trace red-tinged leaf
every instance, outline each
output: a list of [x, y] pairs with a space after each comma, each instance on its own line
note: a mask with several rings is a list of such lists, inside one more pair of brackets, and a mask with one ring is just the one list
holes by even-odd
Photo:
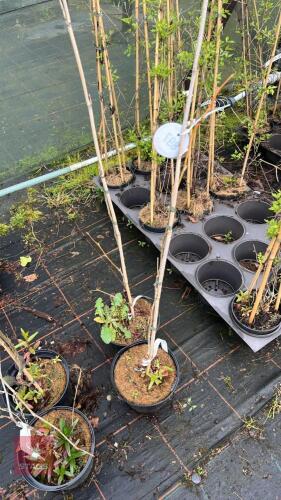
[[24, 280], [29, 283], [34, 282], [37, 278], [38, 280], [38, 275], [35, 273], [33, 273], [29, 275], [23, 277]]

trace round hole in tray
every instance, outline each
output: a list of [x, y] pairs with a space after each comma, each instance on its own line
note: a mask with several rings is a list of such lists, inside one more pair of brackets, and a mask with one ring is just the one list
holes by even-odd
[[240, 218], [250, 223], [257, 224], [262, 224], [266, 222], [266, 220], [272, 218], [272, 212], [269, 210], [270, 206], [269, 204], [263, 201], [253, 200], [249, 200], [239, 204], [236, 210], [237, 213]]
[[261, 253], [264, 254], [267, 248], [267, 244], [261, 241], [253, 240], [248, 240], [241, 243], [235, 247], [234, 252], [234, 258], [240, 265], [244, 269], [251, 272], [255, 272], [257, 268], [258, 264], [257, 259], [257, 254]]
[[238, 291], [243, 284], [243, 280], [241, 272], [229, 262], [220, 260], [211, 260], [201, 265], [197, 270], [196, 278], [201, 287], [207, 292], [218, 297], [226, 297], [232, 295]]
[[211, 249], [205, 239], [198, 235], [193, 233], [183, 233], [173, 237], [171, 241], [170, 248], [170, 254], [176, 259], [184, 263], [195, 263], [203, 259], [207, 256]]
[[279, 133], [275, 134], [272, 134], [266, 142], [266, 145], [271, 148], [277, 151], [281, 152], [281, 134]]
[[121, 194], [120, 199], [120, 200], [124, 206], [131, 209], [135, 208], [139, 208], [145, 205], [149, 202], [150, 198], [150, 193], [149, 189], [142, 187], [133, 187], [126, 190]]
[[204, 226], [204, 230], [207, 235], [215, 241], [225, 244], [231, 243], [237, 240], [243, 236], [244, 232], [244, 227], [239, 221], [232, 217], [228, 216], [220, 215], [211, 218], [205, 222]]

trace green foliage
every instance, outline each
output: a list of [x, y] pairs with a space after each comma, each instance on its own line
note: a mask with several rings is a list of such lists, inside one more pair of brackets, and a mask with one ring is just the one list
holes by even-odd
[[53, 429], [47, 424], [42, 426], [39, 431], [38, 439], [34, 436], [36, 443], [36, 448], [40, 456], [39, 458], [27, 457], [27, 460], [30, 462], [31, 472], [34, 477], [38, 477], [41, 482], [49, 484], [55, 484], [60, 485], [74, 478], [81, 470], [84, 464], [83, 459], [86, 453], [82, 450], [76, 450], [69, 442], [67, 438], [79, 446], [79, 432], [78, 419], [66, 421], [64, 418], [60, 418], [59, 423], [60, 433]]
[[20, 256], [20, 264], [22, 267], [26, 267], [28, 264], [32, 262], [32, 257], [30, 256]]
[[8, 224], [0, 223], [0, 236], [6, 236], [8, 233], [10, 229]]
[[129, 308], [121, 293], [117, 293], [112, 299], [110, 305], [111, 306], [104, 304], [103, 299], [99, 297], [96, 301], [95, 306], [95, 317], [94, 319], [97, 323], [102, 324], [101, 331], [101, 337], [104, 343], [108, 344], [117, 340], [127, 340], [131, 338], [131, 333], [126, 326], [125, 326], [129, 319]]
[[151, 77], [157, 77], [163, 79], [167, 79], [171, 73], [172, 72], [171, 68], [167, 67], [169, 66], [163, 62], [160, 62], [157, 66], [153, 66], [150, 72]]
[[223, 239], [225, 243], [231, 243], [234, 239], [232, 231], [231, 230], [229, 231], [223, 235]]
[[281, 227], [281, 220], [273, 219], [267, 221], [268, 226], [267, 227], [267, 237], [270, 239], [275, 238], [278, 234]]
[[[21, 385], [17, 391], [17, 394], [20, 399], [24, 401], [32, 408], [34, 408], [34, 405], [41, 401], [44, 395], [44, 394], [43, 390], [38, 390], [35, 388], [28, 387], [27, 385]], [[22, 401], [17, 401], [17, 403], [15, 407], [16, 410], [21, 409], [25, 409], [24, 405], [20, 402]]]
[[145, 125], [142, 125], [140, 129], [140, 134], [135, 130], [134, 129], [128, 130], [127, 134], [127, 138], [128, 142], [132, 142], [136, 144], [136, 149], [140, 152], [141, 158], [144, 161], [151, 161], [152, 157], [152, 140], [150, 137], [150, 133]]
[[272, 195], [274, 199], [270, 208], [271, 211], [276, 215], [280, 214], [281, 216], [281, 189], [274, 193]]
[[148, 386], [148, 390], [151, 390], [155, 384], [157, 386], [163, 383], [164, 379], [168, 377], [170, 373], [171, 373], [175, 370], [174, 369], [168, 366], [161, 366], [160, 363], [159, 359], [154, 359], [150, 367], [148, 367], [145, 373], [149, 380]]
[[40, 341], [36, 342], [36, 343], [33, 347], [32, 344], [33, 340], [35, 339], [38, 334], [38, 332], [33, 332], [35, 333], [31, 334], [27, 331], [25, 331], [22, 327], [21, 330], [22, 339], [18, 339], [18, 344], [14, 347], [17, 349], [22, 349], [29, 352], [31, 354], [35, 354], [36, 349], [39, 345]]

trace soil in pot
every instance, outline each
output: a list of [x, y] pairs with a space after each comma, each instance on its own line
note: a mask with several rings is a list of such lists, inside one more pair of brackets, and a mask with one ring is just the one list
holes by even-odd
[[249, 314], [245, 315], [245, 310], [249, 304], [250, 310], [254, 303], [256, 295], [256, 291], [253, 291], [250, 298], [248, 303], [245, 304], [234, 300], [233, 305], [233, 312], [237, 320], [243, 325], [247, 328], [250, 328], [261, 332], [273, 329], [279, 325], [281, 321], [281, 317], [280, 310], [275, 312], [274, 307], [274, 301], [269, 305], [261, 305], [254, 319], [253, 323], [250, 326], [248, 320]]
[[161, 229], [165, 230], [168, 223], [169, 215], [169, 207], [165, 205], [160, 201], [156, 200], [154, 207], [153, 219], [153, 223], [151, 225], [150, 210], [150, 203], [141, 209], [139, 216], [141, 223], [154, 229]]
[[118, 345], [123, 346], [131, 344], [137, 341], [146, 339], [151, 315], [152, 303], [144, 298], [140, 298], [136, 303], [134, 309], [134, 318], [128, 322], [126, 326], [133, 336], [129, 339], [121, 338], [117, 338], [114, 343]]
[[122, 178], [119, 169], [111, 169], [105, 174], [106, 181], [109, 187], [115, 187], [117, 188], [121, 186], [124, 186], [132, 182], [134, 178], [134, 174], [130, 171], [126, 169], [123, 170], [123, 180]]
[[35, 379], [42, 389], [43, 391], [43, 397], [37, 400], [37, 402], [33, 399], [29, 399], [25, 396], [34, 387], [23, 384], [18, 385], [15, 389], [21, 398], [26, 400], [25, 401], [35, 412], [53, 407], [61, 398], [65, 390], [67, 382], [67, 376], [63, 364], [55, 358], [54, 359], [36, 357], [31, 360], [31, 365], [27, 364], [26, 368], [30, 370], [30, 371], [36, 369], [37, 375]]
[[214, 181], [211, 190], [214, 195], [219, 198], [226, 199], [236, 199], [240, 197], [248, 191], [247, 186], [244, 179], [240, 187], [240, 177], [235, 175], [215, 174]]
[[201, 219], [205, 215], [207, 215], [212, 212], [213, 206], [213, 202], [209, 195], [204, 191], [199, 190], [194, 193], [191, 198], [190, 209], [187, 208], [187, 196], [186, 191], [179, 190], [177, 200], [177, 209], [181, 212], [186, 212], [188, 213], [197, 220]]
[[151, 173], [152, 165], [151, 160], [140, 160], [140, 166], [138, 166], [138, 160], [135, 158], [132, 163], [136, 173], [145, 173], [149, 174]]
[[141, 365], [142, 360], [147, 354], [147, 344], [139, 344], [132, 347], [123, 354], [117, 361], [114, 372], [114, 377], [116, 386], [122, 397], [133, 404], [144, 405], [153, 405], [167, 398], [171, 392], [177, 374], [175, 365], [170, 355], [161, 349], [158, 350], [157, 356], [153, 361], [151, 369], [155, 370], [156, 363], [160, 362], [160, 366], [168, 373], [164, 378], [162, 383], [158, 385], [154, 384], [152, 388], [148, 390], [149, 380], [145, 373], [147, 369]]
[[[72, 461], [74, 470], [71, 476], [64, 474], [60, 483], [59, 480], [59, 474], [55, 472], [56, 467], [64, 467], [68, 471], [70, 470], [69, 455], [68, 449], [72, 454], [77, 453], [75, 449], [68, 446], [56, 431], [46, 425], [39, 420], [34, 423], [33, 427], [38, 433], [32, 436], [32, 446], [38, 449], [42, 458], [29, 460], [29, 458], [25, 457], [29, 472], [34, 479], [43, 485], [54, 486], [61, 486], [63, 490], [63, 485], [78, 476], [88, 461], [89, 455], [81, 453]], [[64, 433], [83, 450], [90, 452], [92, 445], [92, 435], [89, 427], [87, 423], [80, 413], [75, 412], [74, 415], [70, 408], [59, 408], [52, 410], [43, 416], [45, 420], [59, 428]]]

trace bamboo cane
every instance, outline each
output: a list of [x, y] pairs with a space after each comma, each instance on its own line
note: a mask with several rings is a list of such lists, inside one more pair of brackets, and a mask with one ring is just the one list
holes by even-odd
[[[252, 131], [247, 148], [243, 164], [240, 180], [240, 186], [242, 186], [247, 166], [251, 149], [252, 149], [254, 139], [256, 134], [260, 116], [266, 94], [266, 89], [264, 89], [261, 95], [255, 118], [253, 125]], [[265, 86], [267, 82], [272, 68], [272, 59], [275, 55], [280, 34], [281, 26], [281, 13], [280, 11], [278, 22], [276, 27], [274, 44], [271, 52], [270, 61], [269, 65], [268, 65], [264, 81]]]
[[[151, 171], [150, 201], [150, 222], [152, 226], [153, 220], [155, 200], [156, 180], [157, 167], [157, 163], [153, 156], [152, 160]], [[155, 70], [154, 82], [154, 86], [153, 105], [153, 121], [152, 132], [154, 133], [156, 129], [157, 125], [158, 118], [159, 112], [159, 81], [158, 76]], [[155, 67], [157, 67], [159, 63], [159, 43], [160, 43], [158, 30], [156, 30], [155, 49]], [[158, 17], [159, 22], [162, 18], [162, 0], [160, 0], [159, 4]]]
[[115, 146], [118, 151], [117, 156], [118, 160], [119, 170], [122, 182], [124, 181], [124, 172], [125, 160], [124, 149], [122, 146], [122, 141], [120, 133], [119, 111], [116, 98], [114, 84], [112, 76], [111, 66], [107, 46], [107, 44], [102, 14], [99, 0], [93, 0], [95, 8], [94, 14], [96, 17], [96, 23], [99, 31], [99, 35], [101, 43], [104, 59], [104, 63], [107, 85], [108, 94], [110, 105], [112, 123]]
[[250, 326], [253, 322], [256, 315], [267, 283], [272, 267], [275, 258], [280, 247], [281, 241], [281, 226], [277, 237], [272, 248], [272, 250], [268, 259], [266, 269], [265, 269], [261, 284], [257, 293], [254, 305], [249, 318], [249, 324]]
[[[217, 114], [213, 113], [210, 118], [210, 124], [209, 147], [208, 169], [207, 176], [207, 182], [206, 191], [209, 196], [210, 187], [213, 183], [214, 168], [215, 156], [215, 135], [216, 119], [216, 115]], [[216, 53], [214, 69], [213, 92], [213, 96], [216, 93], [218, 76], [220, 55], [221, 40], [222, 22], [222, 0], [218, 0], [218, 8], [216, 36]], [[215, 101], [213, 101], [212, 110], [215, 109]]]
[[[241, 0], [241, 18], [240, 23], [241, 21], [242, 35], [242, 45], [243, 63], [244, 81], [246, 90], [249, 88], [247, 70], [247, 63], [246, 36], [246, 32], [245, 21], [246, 17], [245, 12], [245, 0]], [[246, 108], [247, 116], [249, 117], [251, 116], [251, 112], [249, 102], [249, 92], [246, 92]]]
[[273, 238], [270, 242], [263, 257], [263, 262], [259, 264], [257, 271], [256, 271], [254, 276], [252, 279], [250, 284], [248, 288], [249, 293], [251, 293], [254, 288], [263, 269], [265, 264], [266, 263], [274, 245], [276, 238]]
[[[135, 0], [135, 20], [136, 24], [135, 35], [135, 64], [136, 68], [135, 87], [135, 114], [136, 128], [138, 139], [140, 139], [140, 52], [139, 48], [140, 44], [139, 21], [139, 0]], [[141, 158], [140, 154], [140, 150], [138, 147], [137, 152], [137, 165], [140, 170]]]
[[102, 55], [102, 51], [99, 45], [99, 33], [98, 29], [97, 18], [95, 14], [95, 0], [92, 0], [92, 18], [94, 26], [93, 30], [95, 39], [96, 49], [96, 57], [97, 79], [98, 89], [100, 105], [100, 111], [101, 115], [99, 131], [98, 136], [101, 137], [100, 143], [101, 145], [101, 150], [104, 154], [107, 163], [107, 142], [106, 123], [106, 119], [104, 99], [103, 89], [102, 70], [102, 61], [103, 57]]
[[278, 311], [280, 306], [281, 298], [281, 280], [280, 283], [277, 297], [275, 305], [275, 311]]
[[[176, 163], [175, 174], [175, 180], [171, 195], [171, 203], [168, 223], [167, 225], [161, 250], [161, 255], [159, 267], [156, 278], [151, 329], [151, 335], [148, 347], [148, 356], [150, 360], [152, 359], [158, 320], [159, 308], [165, 270], [175, 216], [181, 166], [181, 161], [185, 140], [185, 136], [181, 135], [179, 147], [179, 151]], [[199, 30], [190, 84], [189, 91], [186, 102], [182, 127], [182, 131], [185, 131], [188, 125], [193, 93], [198, 69], [199, 59], [201, 51], [205, 28], [208, 5], [208, 0], [203, 0], [202, 4]]]
[[150, 50], [148, 28], [147, 9], [146, 0], [143, 0], [142, 5], [143, 12], [144, 28], [144, 37], [145, 49], [146, 59], [147, 77], [148, 95], [149, 111], [150, 121], [150, 125], [151, 135], [153, 132], [153, 116], [152, 93], [151, 71], [150, 56]]
[[100, 175], [109, 216], [112, 222], [114, 234], [118, 249], [120, 258], [121, 268], [120, 272], [122, 276], [124, 288], [126, 292], [129, 304], [132, 314], [134, 314], [132, 303], [132, 298], [128, 280], [128, 278], [123, 249], [121, 236], [118, 225], [115, 212], [106, 182], [104, 169], [101, 156], [94, 116], [91, 95], [89, 94], [82, 64], [71, 21], [67, 0], [59, 0], [62, 12], [69, 35], [82, 86], [85, 100], [87, 107], [93, 140], [98, 160], [99, 175]]

